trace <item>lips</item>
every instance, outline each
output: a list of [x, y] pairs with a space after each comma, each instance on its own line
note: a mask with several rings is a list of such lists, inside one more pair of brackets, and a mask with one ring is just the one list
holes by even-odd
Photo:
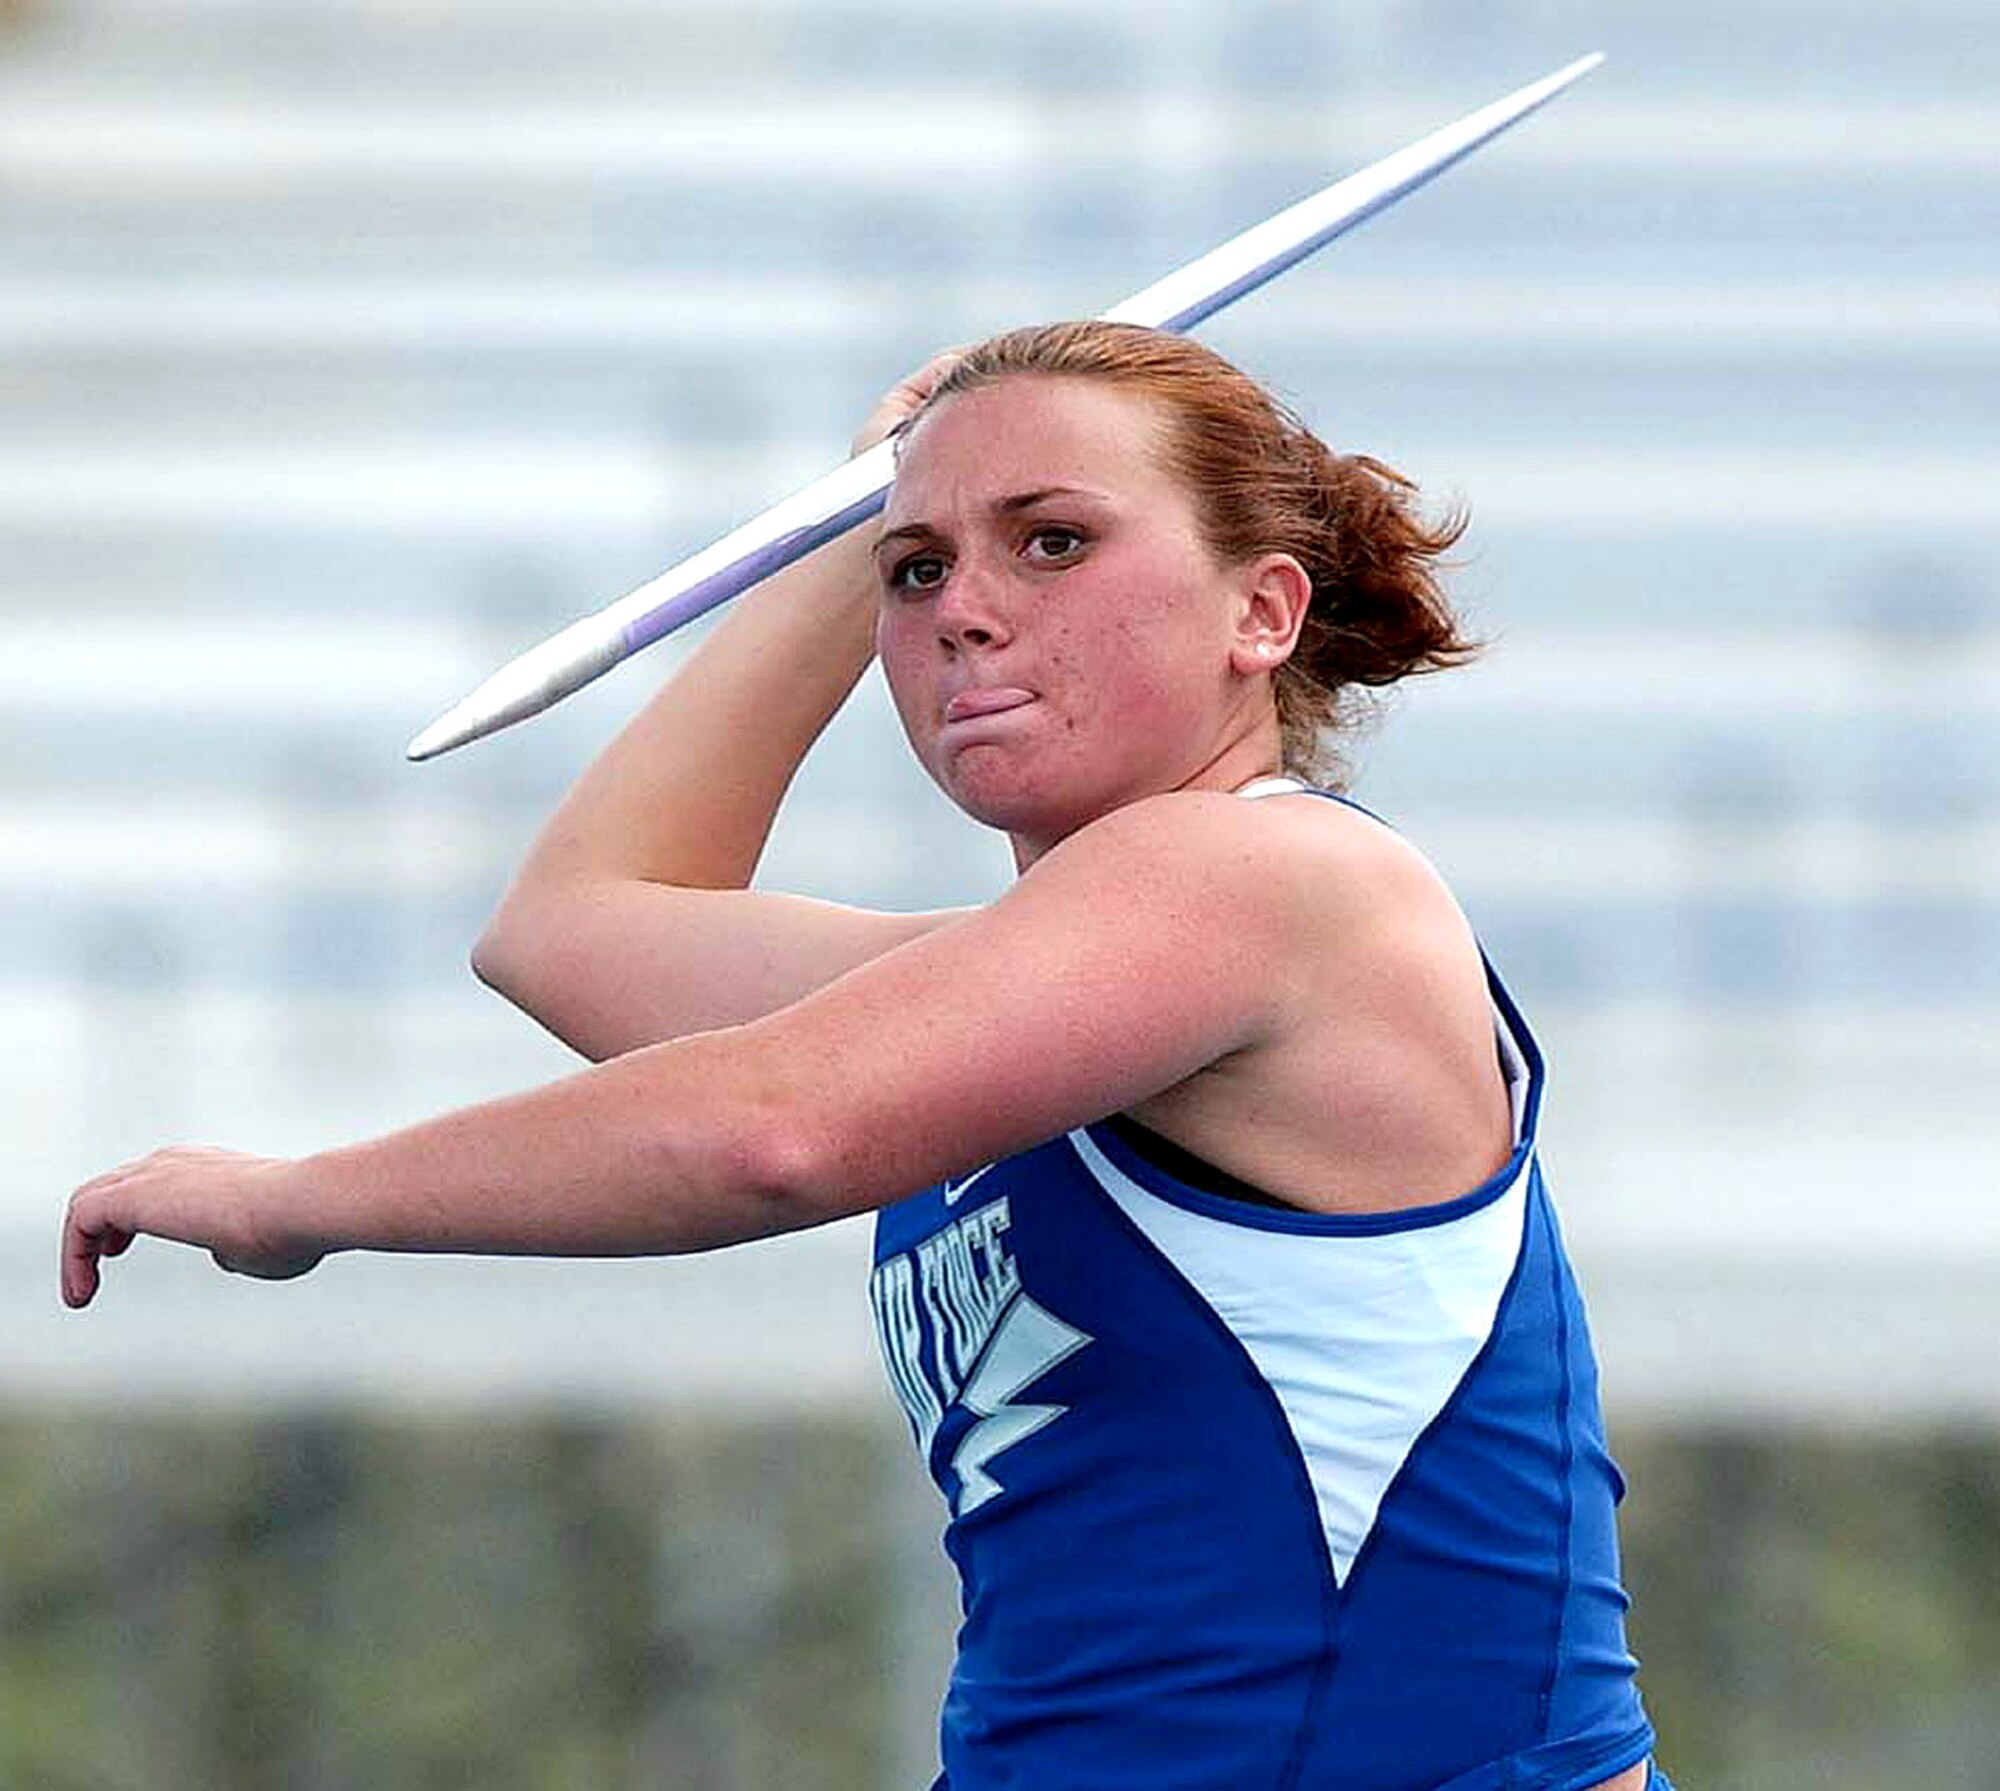
[[948, 724], [999, 714], [1022, 706], [1035, 700], [1033, 693], [1018, 686], [964, 689], [951, 697], [945, 706], [943, 720]]

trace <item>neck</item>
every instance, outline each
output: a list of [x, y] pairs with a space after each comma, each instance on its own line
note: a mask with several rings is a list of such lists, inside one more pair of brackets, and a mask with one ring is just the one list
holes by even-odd
[[[1179, 779], [1156, 790], [1139, 790], [1124, 799], [1128, 801], [1152, 794], [1199, 790], [1232, 793], [1267, 779], [1283, 776], [1282, 751], [1274, 713], [1268, 724], [1222, 742], [1212, 754]], [[1015, 834], [1010, 836], [1017, 873], [1022, 873], [1063, 837], [1043, 838]]]

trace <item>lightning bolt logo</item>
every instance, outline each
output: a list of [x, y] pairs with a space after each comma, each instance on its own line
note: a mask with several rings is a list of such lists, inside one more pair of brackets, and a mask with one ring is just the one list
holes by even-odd
[[1092, 1339], [1058, 1318], [1024, 1294], [1014, 1299], [958, 1400], [979, 1419], [960, 1441], [951, 1463], [960, 1487], [955, 1509], [961, 1518], [1004, 1489], [986, 1469], [993, 1458], [1046, 1426], [1068, 1409], [1062, 1405], [1010, 1403], [1016, 1396]]

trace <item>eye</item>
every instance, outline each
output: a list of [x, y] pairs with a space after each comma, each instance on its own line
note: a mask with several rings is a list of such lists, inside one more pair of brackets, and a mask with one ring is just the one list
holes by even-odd
[[1027, 537], [1030, 558], [1046, 560], [1068, 558], [1084, 545], [1085, 538], [1081, 531], [1066, 525], [1039, 525]]
[[932, 589], [942, 582], [946, 565], [941, 555], [928, 552], [910, 554], [896, 563], [889, 572], [885, 581], [888, 587], [895, 590], [916, 591]]

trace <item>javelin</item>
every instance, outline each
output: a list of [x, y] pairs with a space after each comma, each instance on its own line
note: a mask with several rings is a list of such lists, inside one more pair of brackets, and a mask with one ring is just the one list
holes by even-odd
[[[406, 749], [410, 760], [425, 760], [534, 715], [609, 671], [613, 666], [879, 512], [894, 477], [894, 439], [878, 443], [603, 609], [574, 623], [511, 662], [413, 738]], [[1550, 100], [1604, 60], [1593, 53], [1413, 143], [1269, 218], [1101, 314], [1103, 320], [1139, 324], [1174, 333], [1186, 331], [1424, 184]]]

